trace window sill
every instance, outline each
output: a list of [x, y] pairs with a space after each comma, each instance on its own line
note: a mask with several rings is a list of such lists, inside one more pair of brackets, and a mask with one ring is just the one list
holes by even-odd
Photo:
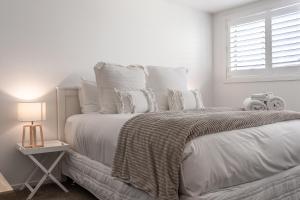
[[244, 75], [231, 77], [226, 77], [226, 79], [224, 82], [225, 84], [236, 83], [244, 83], [263, 82], [273, 82], [292, 81], [300, 81], [300, 74], [297, 74], [293, 75], [247, 75], [249, 76]]

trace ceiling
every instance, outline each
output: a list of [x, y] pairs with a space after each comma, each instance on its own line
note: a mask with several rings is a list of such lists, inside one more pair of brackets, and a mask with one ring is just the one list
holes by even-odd
[[214, 13], [224, 10], [236, 7], [252, 2], [258, 1], [260, 0], [174, 0], [176, 1], [183, 4], [194, 7], [203, 11]]

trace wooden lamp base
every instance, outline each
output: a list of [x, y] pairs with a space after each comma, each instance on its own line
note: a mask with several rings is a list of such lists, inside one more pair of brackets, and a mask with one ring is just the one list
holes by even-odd
[[[27, 148], [44, 147], [44, 139], [42, 127], [41, 125], [34, 125], [33, 123], [30, 125], [24, 125], [23, 127], [22, 144], [23, 147]], [[29, 131], [29, 138], [30, 142], [29, 145], [25, 145], [26, 133], [27, 128]], [[40, 137], [41, 141], [39, 145], [37, 142], [37, 129], [39, 129]]]

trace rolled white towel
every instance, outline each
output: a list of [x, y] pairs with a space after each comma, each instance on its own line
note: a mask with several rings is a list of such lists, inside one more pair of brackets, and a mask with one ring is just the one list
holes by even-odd
[[245, 110], [249, 111], [254, 110], [266, 110], [268, 109], [266, 104], [263, 102], [258, 100], [254, 100], [250, 98], [246, 98], [243, 103]]
[[284, 110], [286, 105], [285, 100], [283, 98], [276, 96], [272, 97], [267, 101], [267, 106], [268, 110]]
[[266, 93], [262, 93], [252, 94], [251, 97], [252, 101], [253, 100], [268, 101], [270, 98], [274, 97], [273, 93], [272, 92], [268, 92]]

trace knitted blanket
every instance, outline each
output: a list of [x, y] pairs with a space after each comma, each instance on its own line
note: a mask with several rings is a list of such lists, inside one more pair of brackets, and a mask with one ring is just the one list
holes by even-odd
[[243, 111], [219, 110], [215, 109], [209, 110], [203, 109], [198, 111], [176, 112], [154, 113], [141, 114], [131, 119], [125, 124], [121, 130], [115, 155], [113, 165], [112, 176], [116, 177], [122, 181], [130, 184], [135, 187], [144, 191], [151, 196], [160, 200], [178, 200], [179, 196], [180, 170], [184, 148], [187, 143], [195, 138], [210, 134], [216, 134], [221, 132], [260, 126], [284, 121], [300, 119], [300, 113], [291, 111]]

